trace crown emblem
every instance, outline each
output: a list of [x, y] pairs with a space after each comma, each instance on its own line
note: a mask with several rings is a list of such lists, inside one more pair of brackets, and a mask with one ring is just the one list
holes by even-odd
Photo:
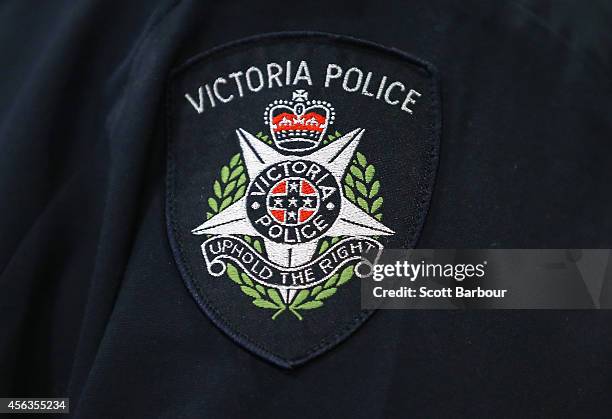
[[335, 117], [334, 108], [326, 101], [308, 99], [308, 92], [300, 89], [293, 92], [292, 101], [276, 100], [267, 107], [264, 114], [265, 123], [269, 126], [274, 143], [279, 149], [294, 152], [301, 152], [311, 150], [319, 146], [326, 132], [329, 125], [333, 124]]

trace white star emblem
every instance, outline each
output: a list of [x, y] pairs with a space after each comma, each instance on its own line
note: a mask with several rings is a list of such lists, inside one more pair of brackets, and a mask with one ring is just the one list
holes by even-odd
[[297, 207], [297, 199], [292, 197], [288, 199], [289, 207], [293, 206]]
[[[347, 167], [351, 161], [364, 131], [363, 129], [355, 129], [328, 145], [306, 156], [283, 155], [248, 132], [240, 128], [237, 133], [249, 179], [253, 180], [264, 170], [271, 165], [285, 161], [305, 160], [315, 162], [330, 171], [340, 186]], [[343, 196], [342, 195], [339, 215], [324, 236], [372, 236], [391, 235], [395, 232], [379, 222]], [[246, 195], [239, 200], [205, 222], [193, 230], [192, 234], [226, 234], [260, 236], [247, 216]], [[283, 267], [293, 267], [309, 263], [316, 251], [319, 237], [307, 242], [295, 244], [276, 243], [264, 237], [266, 251], [271, 261]]]
[[293, 191], [298, 192], [299, 183], [297, 182], [289, 182], [289, 191]]

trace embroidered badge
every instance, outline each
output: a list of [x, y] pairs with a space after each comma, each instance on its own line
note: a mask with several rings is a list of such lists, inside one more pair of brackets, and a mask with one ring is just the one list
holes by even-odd
[[269, 135], [254, 135], [241, 128], [236, 131], [241, 152], [233, 156], [229, 163], [221, 168], [220, 177], [213, 182], [214, 196], [208, 198], [207, 221], [193, 230], [193, 234], [215, 235], [201, 245], [208, 272], [214, 276], [228, 275], [257, 308], [273, 310], [272, 319], [287, 311], [302, 321], [303, 311], [320, 308], [355, 272], [353, 261], [358, 260], [367, 252], [378, 252], [382, 246], [374, 237], [393, 234], [392, 230], [381, 223], [383, 198], [380, 194], [380, 180], [376, 179], [376, 169], [362, 153], [355, 154], [365, 130], [357, 128], [343, 135], [338, 132], [324, 139], [329, 127], [333, 124], [334, 110], [327, 101], [308, 100], [308, 93], [301, 89], [293, 92], [293, 100], [276, 100], [266, 108], [264, 122], [269, 129]]
[[368, 270], [359, 265], [363, 255], [377, 256], [385, 245], [413, 246], [423, 222], [435, 172], [439, 114], [435, 81], [429, 66], [402, 54], [371, 44], [326, 34], [285, 34], [256, 38], [217, 49], [193, 59], [174, 73], [169, 94], [168, 222], [170, 238], [179, 267], [192, 294], [211, 319], [239, 343], [281, 366], [294, 366], [338, 343], [372, 314], [359, 308], [359, 277]]

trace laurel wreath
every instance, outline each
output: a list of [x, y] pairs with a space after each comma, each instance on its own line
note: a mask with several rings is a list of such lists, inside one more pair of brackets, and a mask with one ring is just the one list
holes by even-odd
[[[333, 275], [323, 284], [310, 289], [301, 289], [290, 304], [285, 303], [276, 289], [259, 284], [240, 268], [228, 262], [226, 272], [229, 278], [238, 285], [244, 294], [252, 299], [252, 304], [259, 308], [273, 310], [272, 320], [276, 319], [282, 312], [289, 311], [299, 320], [304, 320], [301, 311], [316, 309], [325, 305], [324, 301], [336, 294], [339, 288], [351, 280], [354, 275], [354, 265], [346, 267], [340, 272]], [[380, 180], [376, 178], [376, 169], [360, 151], [356, 153], [343, 179], [343, 188], [345, 197], [378, 220], [382, 221], [382, 211], [383, 197], [379, 196]], [[213, 182], [213, 196], [208, 199], [209, 210], [205, 218], [209, 219], [243, 197], [246, 191], [247, 179], [244, 163], [241, 154], [238, 153], [231, 157], [229, 163], [221, 168], [220, 177]], [[341, 239], [341, 237], [320, 239], [317, 252], [321, 254]], [[242, 236], [258, 253], [263, 254], [264, 249], [260, 240], [249, 236]], [[324, 146], [341, 137], [341, 133], [337, 131], [323, 141]], [[260, 132], [255, 135], [263, 142], [270, 144], [271, 140]]]

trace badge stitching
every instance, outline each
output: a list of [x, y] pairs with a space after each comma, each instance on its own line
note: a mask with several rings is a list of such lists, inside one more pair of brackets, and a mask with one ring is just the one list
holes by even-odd
[[[372, 310], [362, 311], [337, 332], [324, 338], [317, 344], [308, 349], [304, 356], [287, 360], [260, 344], [254, 342], [247, 336], [239, 332], [208, 302], [203, 297], [204, 293], [200, 285], [193, 279], [191, 270], [183, 256], [182, 234], [178, 230], [175, 219], [174, 193], [175, 159], [172, 148], [173, 141], [170, 134], [170, 119], [171, 113], [170, 96], [168, 96], [166, 105], [167, 111], [168, 170], [167, 189], [167, 225], [173, 230], [168, 232], [172, 250], [177, 260], [182, 262], [177, 264], [188, 287], [198, 303], [204, 310], [212, 313], [211, 318], [216, 325], [235, 340], [261, 356], [281, 366], [290, 368], [304, 362], [345, 339], [372, 314]], [[439, 96], [437, 90], [437, 78], [431, 65], [397, 50], [388, 48], [369, 42], [333, 34], [304, 32], [293, 32], [262, 35], [220, 46], [192, 58], [172, 72], [170, 80], [192, 64], [218, 51], [235, 48], [259, 40], [289, 39], [296, 38], [311, 37], [339, 41], [350, 46], [370, 48], [379, 53], [390, 53], [416, 65], [419, 71], [426, 71], [432, 80], [428, 83], [432, 99], [430, 111], [436, 113]], [[430, 123], [430, 134], [426, 138], [431, 144], [430, 153], [427, 157], [426, 174], [429, 178], [429, 184], [419, 183], [421, 187], [428, 189], [427, 194], [419, 203], [417, 215], [421, 220], [410, 229], [405, 241], [413, 246], [418, 232], [422, 229], [435, 178], [432, 174], [437, 169], [440, 130], [441, 124], [441, 116]], [[195, 292], [194, 285], [200, 293]], [[168, 92], [172, 91], [170, 85]]]

